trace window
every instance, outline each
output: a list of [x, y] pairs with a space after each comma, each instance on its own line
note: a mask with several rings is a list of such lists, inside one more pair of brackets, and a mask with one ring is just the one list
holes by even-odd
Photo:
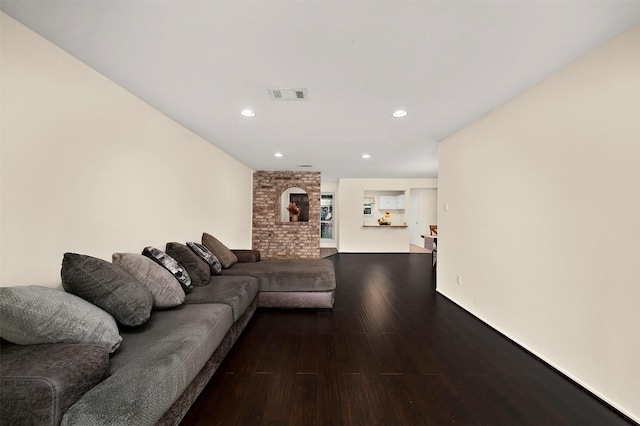
[[326, 240], [334, 240], [334, 193], [321, 193], [321, 210], [320, 214], [321, 226], [321, 239]]

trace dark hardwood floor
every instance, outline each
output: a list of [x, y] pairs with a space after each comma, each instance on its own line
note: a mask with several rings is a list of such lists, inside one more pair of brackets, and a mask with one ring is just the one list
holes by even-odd
[[459, 424], [464, 425], [614, 425], [630, 423], [534, 357], [435, 292], [435, 275], [431, 268], [431, 254], [339, 254], [330, 257], [335, 265], [337, 284], [335, 307], [332, 311], [259, 309], [243, 334], [183, 421], [183, 425], [421, 425]]

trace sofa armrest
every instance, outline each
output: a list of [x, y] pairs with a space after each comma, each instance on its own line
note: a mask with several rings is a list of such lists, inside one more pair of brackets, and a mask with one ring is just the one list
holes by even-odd
[[260, 261], [261, 256], [259, 250], [247, 249], [242, 250], [235, 249], [231, 250], [235, 255], [238, 259], [238, 263], [254, 263]]
[[0, 416], [2, 424], [22, 424], [59, 425], [63, 415], [68, 408], [85, 393], [109, 375], [109, 356], [104, 347], [94, 344], [67, 344], [15, 345], [2, 340], [0, 344], [0, 355], [2, 359], [0, 366]]

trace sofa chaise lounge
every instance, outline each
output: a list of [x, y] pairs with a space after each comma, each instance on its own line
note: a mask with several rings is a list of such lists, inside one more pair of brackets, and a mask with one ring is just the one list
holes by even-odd
[[324, 259], [267, 259], [261, 260], [259, 250], [229, 250], [219, 241], [205, 232], [202, 237], [203, 244], [211, 250], [220, 260], [223, 268], [221, 272], [223, 276], [249, 276], [257, 279], [260, 287], [258, 302], [258, 307], [293, 308], [332, 308], [334, 303], [335, 279], [334, 267], [331, 261]]

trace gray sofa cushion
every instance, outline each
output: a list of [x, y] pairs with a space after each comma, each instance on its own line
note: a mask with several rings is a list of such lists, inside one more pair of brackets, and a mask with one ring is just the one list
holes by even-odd
[[211, 273], [209, 265], [189, 248], [185, 245], [175, 242], [168, 242], [165, 249], [167, 254], [179, 262], [179, 264], [185, 268], [194, 286], [203, 286], [208, 285]]
[[101, 345], [109, 352], [113, 352], [120, 345], [121, 339], [116, 322], [111, 315], [94, 305], [72, 294], [50, 288], [34, 286], [22, 287], [0, 287], [0, 337], [16, 344], [27, 345], [50, 343], [95, 343]]
[[180, 284], [174, 276], [166, 269], [144, 255], [132, 253], [114, 253], [112, 257], [112, 262], [127, 271], [151, 293], [153, 301], [153, 307], [157, 309], [161, 309], [173, 307], [181, 305], [185, 298], [185, 294]]
[[111, 376], [90, 390], [68, 409], [62, 420], [62, 425], [154, 425], [182, 393], [208, 360], [233, 324], [232, 311], [229, 306], [221, 304], [195, 304], [179, 306], [170, 310], [158, 311], [142, 326], [122, 331], [123, 343], [119, 350], [111, 357]]
[[109, 374], [109, 355], [102, 345], [88, 344], [51, 344], [20, 346], [2, 341], [0, 371], [0, 423], [4, 425], [59, 425], [64, 411], [85, 393], [106, 378]]
[[128, 273], [121, 268], [106, 261], [89, 256], [72, 253], [64, 253], [61, 275], [64, 289], [100, 307], [112, 315], [119, 323], [130, 326], [135, 326], [143, 323], [149, 318], [153, 302], [152, 297], [148, 290], [144, 287]]
[[258, 279], [251, 277], [219, 276], [211, 278], [210, 286], [195, 288], [193, 292], [186, 297], [185, 304], [211, 303], [222, 303], [228, 305], [232, 308], [234, 322], [243, 315], [258, 293], [259, 289]]
[[214, 254], [207, 248], [203, 245], [199, 243], [193, 242], [186, 242], [187, 246], [197, 255], [205, 261], [209, 266], [211, 275], [220, 275], [222, 271], [222, 266], [220, 262]]
[[238, 258], [230, 249], [217, 239], [209, 234], [203, 232], [202, 239], [202, 244], [213, 253], [216, 257], [221, 263], [223, 268], [229, 268], [234, 264], [238, 262]]
[[165, 268], [171, 273], [172, 273], [181, 285], [185, 293], [188, 293], [194, 288], [190, 277], [187, 271], [173, 258], [164, 252], [156, 248], [150, 246], [146, 246], [141, 253]]
[[223, 276], [252, 276], [258, 279], [260, 286], [260, 291], [325, 291], [334, 290], [336, 285], [333, 264], [330, 260], [324, 259], [266, 259], [255, 263], [237, 263], [230, 268], [223, 271]]

